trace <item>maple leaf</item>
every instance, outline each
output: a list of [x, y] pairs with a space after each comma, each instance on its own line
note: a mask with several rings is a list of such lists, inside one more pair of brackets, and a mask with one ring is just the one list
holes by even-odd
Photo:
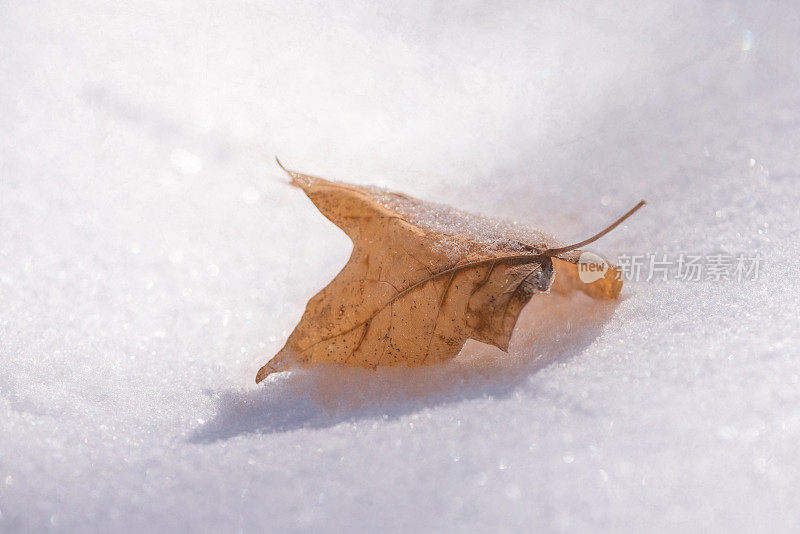
[[468, 337], [507, 350], [520, 311], [535, 293], [553, 291], [564, 293], [580, 290], [595, 298], [617, 298], [622, 285], [617, 268], [609, 265], [604, 276], [591, 283], [583, 283], [578, 276], [579, 248], [605, 235], [644, 204], [644, 200], [602, 232], [578, 244], [567, 246], [544, 233], [376, 188], [350, 185], [289, 171], [277, 162], [290, 175], [292, 184], [302, 189], [323, 215], [344, 231], [354, 243], [351, 257], [337, 276], [308, 302], [300, 322], [288, 338], [283, 348], [257, 372], [256, 383], [272, 373], [313, 363], [334, 362], [374, 368], [380, 365], [426, 365], [456, 357]]

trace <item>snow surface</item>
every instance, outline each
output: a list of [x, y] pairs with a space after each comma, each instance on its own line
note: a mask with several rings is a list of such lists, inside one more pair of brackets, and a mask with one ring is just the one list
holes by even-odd
[[[336, 3], [258, 2], [11, 2], [0, 3], [0, 532], [198, 532], [424, 532], [787, 531], [800, 529], [800, 259], [800, 90], [800, 9], [795, 2], [480, 2]], [[605, 254], [762, 254], [762, 274], [756, 282], [632, 281], [617, 306], [549, 295], [530, 302], [507, 356], [470, 342], [458, 362], [432, 369], [370, 371], [325, 368], [311, 374], [278, 375], [256, 387], [255, 371], [282, 346], [308, 299], [336, 274], [350, 252], [347, 238], [326, 221], [271, 161], [274, 154], [299, 171], [384, 187], [539, 228], [569, 243], [586, 238], [644, 197], [649, 205], [591, 248]]]

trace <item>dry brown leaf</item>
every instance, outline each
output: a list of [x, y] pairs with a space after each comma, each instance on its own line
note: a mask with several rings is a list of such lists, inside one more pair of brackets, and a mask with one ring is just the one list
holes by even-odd
[[322, 290], [309, 300], [300, 322], [277, 355], [258, 371], [256, 383], [272, 373], [312, 363], [335, 362], [374, 368], [380, 365], [425, 365], [455, 357], [469, 337], [506, 351], [519, 313], [534, 294], [551, 290], [562, 293], [579, 290], [595, 298], [617, 298], [622, 286], [616, 267], [610, 266], [604, 277], [587, 285], [578, 278], [579, 248], [603, 236], [644, 204], [644, 200], [600, 234], [570, 247], [543, 233], [500, 222], [384, 190], [334, 182], [285, 170], [295, 186], [302, 188], [322, 214], [343, 230], [353, 242], [352, 254], [342, 271]]

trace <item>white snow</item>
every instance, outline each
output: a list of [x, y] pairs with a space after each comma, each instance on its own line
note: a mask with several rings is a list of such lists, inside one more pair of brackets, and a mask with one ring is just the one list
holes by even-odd
[[[796, 52], [800, 10], [796, 3], [494, 2], [335, 2], [4, 2], [0, 7], [0, 532], [153, 532], [419, 532], [796, 531], [800, 520], [800, 302], [799, 289], [800, 63]], [[511, 218], [572, 243], [595, 233], [643, 197], [649, 205], [591, 248], [603, 254], [761, 254], [763, 271], [757, 281], [630, 281], [618, 306], [550, 295], [534, 299], [523, 314], [509, 356], [469, 342], [459, 363], [421, 370], [321, 369], [318, 373], [275, 376], [256, 387], [254, 373], [283, 343], [310, 297], [329, 281], [349, 256], [349, 240], [325, 220], [271, 161], [276, 153], [288, 167], [313, 174], [388, 188], [486, 215]]]

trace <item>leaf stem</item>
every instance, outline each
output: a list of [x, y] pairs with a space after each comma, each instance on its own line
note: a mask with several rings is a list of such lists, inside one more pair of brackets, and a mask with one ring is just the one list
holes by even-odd
[[563, 247], [552, 249], [548, 249], [542, 252], [543, 255], [553, 256], [571, 251], [592, 243], [610, 232], [632, 215], [639, 209], [646, 204], [645, 200], [641, 200], [638, 204], [602, 231], [587, 239], [578, 243]]

